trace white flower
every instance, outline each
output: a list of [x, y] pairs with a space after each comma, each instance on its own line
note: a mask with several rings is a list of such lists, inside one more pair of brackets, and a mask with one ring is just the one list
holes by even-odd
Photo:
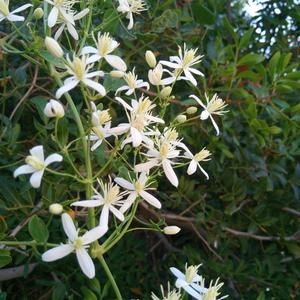
[[146, 10], [145, 6], [145, 2], [142, 0], [119, 0], [119, 5], [117, 9], [117, 11], [123, 13], [127, 13], [126, 18], [129, 19], [128, 29], [132, 29], [134, 24], [133, 16], [134, 12], [135, 14], [139, 14], [142, 11]]
[[71, 9], [77, 1], [78, 0], [45, 0], [45, 1], [53, 6], [48, 16], [48, 25], [50, 28], [54, 27], [58, 20], [60, 14], [62, 16], [67, 20], [74, 25], [75, 23], [71, 15], [67, 14], [67, 12], [66, 11]]
[[194, 68], [191, 67], [194, 65], [200, 63], [203, 56], [201, 55], [196, 55], [196, 53], [198, 49], [187, 49], [186, 44], [184, 44], [184, 48], [182, 53], [182, 49], [179, 45], [178, 56], [172, 56], [170, 57], [170, 61], [160, 61], [160, 63], [174, 69], [177, 76], [180, 76], [182, 72], [184, 73], [185, 77], [178, 77], [178, 79], [182, 79], [190, 81], [193, 85], [197, 86], [197, 82], [192, 74], [193, 73], [197, 75], [204, 76], [204, 74], [198, 70]]
[[52, 154], [45, 159], [44, 160], [44, 156], [43, 145], [33, 147], [30, 151], [30, 155], [26, 157], [25, 161], [26, 163], [27, 164], [21, 166], [14, 171], [14, 177], [16, 177], [23, 174], [32, 174], [30, 178], [30, 184], [35, 188], [39, 188], [41, 183], [41, 180], [45, 170], [49, 164], [56, 162], [60, 162], [64, 159], [63, 158], [62, 156], [56, 153]]
[[[162, 65], [159, 63], [153, 70], [149, 70], [148, 74], [148, 78], [151, 84], [156, 85], [168, 85], [172, 83], [176, 80], [176, 78], [172, 73], [167, 70], [163, 69]], [[164, 72], [167, 72], [172, 76], [164, 79], [162, 79], [162, 78]]]
[[148, 97], [144, 98], [143, 96], [137, 101], [132, 98], [131, 106], [119, 97], [115, 97], [117, 101], [122, 104], [126, 111], [126, 113], [129, 123], [121, 123], [111, 131], [116, 134], [121, 134], [129, 131], [128, 136], [122, 143], [121, 147], [129, 143], [132, 143], [133, 147], [138, 147], [143, 142], [152, 147], [153, 142], [148, 136], [156, 135], [159, 133], [146, 127], [150, 124], [155, 123], [159, 123], [164, 124], [163, 120], [157, 117], [152, 116], [152, 110], [157, 106], [151, 102]]
[[53, 99], [50, 99], [50, 100], [46, 105], [44, 109], [44, 113], [47, 117], [52, 118], [52, 117], [61, 118], [65, 115], [65, 113], [63, 105], [59, 102]]
[[98, 179], [97, 179], [103, 194], [100, 194], [95, 188], [94, 190], [95, 194], [93, 195], [91, 200], [78, 201], [71, 204], [72, 206], [87, 207], [96, 207], [103, 206], [102, 211], [100, 217], [100, 223], [99, 223], [101, 227], [107, 227], [109, 218], [109, 212], [113, 213], [122, 223], [124, 220], [124, 216], [122, 212], [118, 210], [115, 206], [121, 206], [125, 203], [122, 199], [126, 192], [120, 192], [119, 186], [112, 183], [110, 178], [108, 183], [104, 183]]
[[26, 19], [22, 16], [19, 16], [15, 14], [18, 13], [32, 6], [32, 4], [27, 4], [23, 5], [16, 9], [11, 12], [9, 10], [9, 0], [0, 0], [0, 22], [6, 19], [12, 22], [24, 21]]
[[75, 21], [77, 21], [81, 19], [89, 13], [89, 9], [87, 8], [76, 14], [76, 12], [70, 9], [66, 10], [65, 14], [60, 14], [58, 15], [57, 24], [61, 24], [53, 37], [57, 40], [60, 36], [66, 27], [68, 31], [71, 36], [77, 41], [79, 37], [75, 27]]
[[80, 267], [83, 273], [90, 279], [95, 277], [95, 267], [91, 258], [88, 253], [87, 249], [89, 248], [89, 245], [100, 238], [107, 232], [108, 228], [103, 226], [99, 226], [92, 229], [88, 231], [81, 236], [78, 236], [78, 231], [75, 226], [73, 222], [71, 217], [65, 212], [62, 216], [62, 222], [64, 230], [69, 240], [67, 244], [62, 244], [47, 251], [42, 255], [42, 260], [47, 262], [51, 262], [62, 258], [68, 255], [73, 252], [75, 252]]
[[201, 112], [200, 119], [203, 120], [210, 118], [215, 129], [217, 133], [218, 136], [219, 134], [219, 129], [217, 124], [214, 120], [212, 116], [213, 114], [218, 115], [222, 115], [228, 112], [223, 109], [228, 105], [220, 98], [219, 98], [217, 94], [214, 94], [210, 101], [208, 97], [205, 93], [205, 96], [207, 104], [205, 105], [197, 96], [193, 95], [190, 96], [190, 98], [194, 98], [198, 103], [204, 110]]
[[203, 281], [202, 276], [201, 276], [197, 274], [198, 270], [198, 269], [201, 265], [196, 266], [192, 265], [188, 267], [185, 264], [185, 273], [184, 275], [181, 271], [174, 267], [171, 267], [170, 270], [177, 278], [175, 284], [177, 288], [183, 288], [188, 294], [197, 299], [202, 300], [202, 296], [207, 292], [207, 289], [202, 286], [201, 284], [201, 286], [197, 283], [201, 283]]
[[[217, 297], [221, 294], [219, 291], [219, 290], [224, 284], [223, 282], [219, 283], [219, 277], [214, 284], [212, 280], [209, 285], [209, 287], [205, 290], [207, 290], [206, 292], [203, 296], [202, 300], [220, 300], [224, 299], [228, 297], [228, 295], [223, 296], [220, 298]], [[201, 283], [201, 287], [204, 287], [204, 278]]]
[[173, 169], [172, 164], [174, 164], [173, 159], [179, 157], [180, 151], [176, 149], [176, 143], [174, 143], [177, 136], [176, 131], [168, 132], [164, 134], [166, 135], [159, 139], [156, 139], [155, 146], [157, 147], [151, 147], [145, 155], [147, 156], [148, 160], [147, 162], [139, 164], [135, 166], [135, 172], [147, 172], [155, 166], [162, 166], [166, 176], [172, 185], [177, 187], [179, 182], [176, 174]]
[[116, 69], [125, 72], [127, 68], [126, 64], [119, 56], [110, 54], [119, 46], [119, 43], [111, 37], [110, 37], [109, 33], [103, 33], [105, 34], [98, 33], [98, 37], [97, 41], [93, 35], [94, 42], [95, 40], [96, 47], [87, 46], [83, 48], [81, 54], [91, 54], [93, 55], [88, 58], [88, 63], [92, 63], [100, 60], [104, 58], [106, 62]]
[[157, 297], [152, 291], [152, 295], [151, 293], [152, 300], [182, 300], [182, 297], [179, 289], [179, 291], [175, 290], [177, 289], [170, 290], [170, 284], [168, 281], [168, 288], [166, 296], [162, 284], [161, 286], [161, 290], [162, 298]]
[[124, 203], [120, 210], [123, 213], [128, 210], [128, 209], [139, 195], [142, 198], [151, 205], [157, 208], [161, 208], [161, 204], [159, 200], [149, 193], [146, 191], [150, 189], [146, 184], [148, 180], [146, 173], [141, 173], [137, 178], [137, 179], [131, 182], [120, 177], [115, 178], [114, 181], [119, 185], [125, 189], [129, 191], [129, 195], [127, 199]]
[[93, 146], [91, 147], [91, 151], [94, 151], [102, 144], [103, 140], [111, 136], [112, 135], [111, 130], [111, 122], [107, 122], [104, 126], [100, 125], [96, 126], [92, 128], [92, 132], [89, 137], [89, 140], [94, 142]]
[[64, 80], [63, 86], [58, 89], [56, 93], [56, 98], [58, 99], [65, 93], [71, 90], [77, 86], [81, 82], [87, 86], [97, 91], [101, 96], [105, 96], [106, 92], [104, 86], [99, 83], [95, 81], [91, 80], [91, 78], [99, 76], [103, 77], [104, 73], [101, 71], [97, 71], [89, 73], [89, 71], [92, 67], [92, 65], [88, 65], [86, 60], [88, 60], [86, 56], [79, 57], [73, 56], [72, 62], [67, 55], [67, 63], [66, 68], [68, 72], [72, 76]]
[[128, 96], [134, 93], [135, 89], [146, 87], [148, 91], [149, 89], [150, 88], [148, 83], [143, 81], [142, 79], [138, 79], [137, 75], [135, 75], [135, 67], [132, 72], [125, 73], [123, 79], [126, 81], [127, 85], [125, 85], [117, 89], [116, 94], [122, 91], [127, 91], [125, 94]]

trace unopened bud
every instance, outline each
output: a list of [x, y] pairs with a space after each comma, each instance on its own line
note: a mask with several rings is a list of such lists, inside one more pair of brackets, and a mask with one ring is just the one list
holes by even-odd
[[166, 226], [163, 230], [164, 234], [169, 235], [175, 235], [180, 232], [181, 228], [180, 228], [177, 226]]
[[187, 108], [186, 113], [189, 114], [193, 114], [197, 112], [198, 108], [194, 106], [190, 106], [192, 107]]
[[59, 102], [55, 100], [51, 99], [46, 105], [44, 109], [44, 113], [47, 117], [52, 118], [50, 117], [62, 118], [65, 114], [64, 108], [62, 104]]
[[49, 212], [52, 214], [56, 215], [60, 215], [63, 211], [63, 206], [61, 204], [55, 203], [53, 204], [51, 204], [49, 208]]
[[149, 50], [147, 52], [146, 50], [145, 57], [146, 61], [151, 68], [154, 68], [155, 67], [157, 63], [156, 58], [153, 52]]
[[44, 15], [44, 13], [43, 9], [39, 7], [40, 8], [36, 8], [33, 13], [34, 16], [36, 20], [37, 20], [41, 19]]
[[61, 58], [63, 55], [64, 54], [62, 49], [59, 44], [56, 40], [50, 37], [46, 37], [45, 40], [45, 45], [48, 51], [53, 55], [59, 58]]
[[176, 118], [176, 119], [178, 123], [182, 123], [186, 122], [187, 118], [185, 115], [178, 115]]
[[172, 88], [168, 86], [164, 88], [163, 88], [160, 93], [160, 94], [162, 98], [166, 98], [170, 96], [171, 95], [172, 89]]
[[110, 72], [110, 76], [116, 78], [123, 78], [124, 74], [124, 72], [122, 71], [115, 70]]

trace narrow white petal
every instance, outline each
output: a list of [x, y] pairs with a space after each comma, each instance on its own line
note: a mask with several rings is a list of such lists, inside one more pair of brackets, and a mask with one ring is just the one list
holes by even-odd
[[126, 200], [125, 199], [124, 203], [119, 210], [123, 215], [127, 210], [128, 210], [135, 200], [137, 198], [138, 194], [135, 192], [131, 192], [133, 193], [130, 193]]
[[68, 244], [65, 244], [58, 246], [47, 251], [42, 255], [42, 260], [46, 262], [51, 262], [62, 258], [66, 256], [71, 253], [74, 249], [74, 248], [72, 245]]
[[7, 17], [8, 20], [12, 22], [24, 21], [26, 19], [22, 16], [15, 15], [13, 14], [9, 14]]
[[48, 25], [50, 28], [54, 27], [57, 21], [59, 11], [58, 10], [56, 7], [53, 7], [51, 10], [49, 15], [48, 16]]
[[114, 180], [117, 184], [126, 189], [130, 190], [134, 190], [134, 185], [130, 182], [120, 177], [116, 177]]
[[47, 166], [52, 163], [55, 162], [61, 162], [63, 159], [64, 158], [60, 155], [56, 153], [50, 155], [46, 158], [45, 163], [46, 167]]
[[67, 23], [67, 27], [68, 31], [72, 37], [76, 40], [78, 40], [79, 36], [78, 38], [78, 34], [75, 28], [71, 23]]
[[178, 187], [178, 179], [176, 175], [176, 174], [173, 169], [170, 161], [168, 160], [164, 160], [162, 163], [163, 168], [166, 176], [170, 182], [170, 183], [176, 187]]
[[92, 80], [86, 78], [86, 79], [83, 80], [84, 83], [91, 88], [97, 91], [101, 96], [105, 96], [106, 95], [106, 91], [103, 85], [100, 84]]
[[65, 27], [65, 24], [62, 24], [58, 29], [55, 34], [54, 37], [55, 40], [59, 40], [58, 39], [61, 35]]
[[151, 205], [159, 209], [161, 208], [161, 202], [156, 198], [147, 192], [145, 191], [141, 191], [140, 193], [141, 197], [145, 200]]
[[126, 63], [119, 57], [115, 55], [106, 55], [105, 58], [106, 61], [113, 67], [118, 70], [125, 72], [127, 69]]
[[99, 54], [95, 54], [87, 58], [86, 63], [89, 64], [93, 63], [100, 60], [102, 58]]
[[178, 269], [174, 267], [171, 267], [170, 270], [173, 274], [174, 275], [179, 279], [184, 280], [185, 280], [185, 275]]
[[181, 68], [179, 64], [174, 63], [167, 61], [160, 61], [159, 63], [163, 65], [165, 65], [172, 68], [177, 69]]
[[43, 146], [41, 145], [33, 147], [30, 151], [29, 151], [31, 155], [37, 158], [42, 162], [44, 162], [44, 153]]
[[158, 161], [154, 160], [150, 160], [150, 161], [136, 165], [134, 169], [135, 169], [135, 172], [148, 172], [152, 167], [153, 169], [153, 167], [158, 165]]
[[85, 16], [89, 13], [89, 10], [90, 9], [86, 8], [84, 9], [80, 12], [74, 16], [74, 21], [79, 20]]
[[214, 127], [216, 131], [216, 135], [218, 136], [220, 132], [217, 124], [211, 115], [210, 114], [210, 118]]
[[191, 175], [195, 173], [197, 169], [197, 162], [193, 159], [192, 159], [189, 165], [187, 172], [188, 175]]
[[195, 99], [201, 107], [205, 109], [206, 111], [206, 106], [204, 104], [198, 97], [194, 95], [190, 95], [189, 97]]
[[111, 205], [109, 208], [112, 213], [121, 221], [123, 222], [124, 220], [124, 215], [117, 209], [113, 206]]
[[98, 50], [94, 47], [90, 46], [87, 46], [83, 47], [83, 48], [81, 52], [81, 55], [92, 54], [97, 54], [98, 52]]
[[190, 295], [196, 299], [202, 299], [202, 298], [201, 294], [200, 294], [194, 290], [191, 286], [187, 285], [181, 287]]
[[204, 76], [204, 74], [200, 71], [194, 68], [189, 68], [189, 71], [195, 74], [200, 76]]
[[195, 78], [193, 76], [191, 72], [190, 74], [190, 71], [186, 69], [185, 68], [184, 73], [185, 75], [190, 82], [195, 86], [197, 86], [197, 82]]
[[72, 203], [71, 206], [87, 207], [91, 208], [94, 207], [98, 207], [102, 205], [102, 202], [99, 200], [83, 200], [81, 201], [77, 201]]
[[206, 176], [207, 180], [209, 179], [209, 176], [207, 172], [203, 169], [199, 163], [198, 164], [198, 165], [202, 173]]
[[79, 82], [79, 81], [75, 79], [76, 80], [72, 80], [66, 83], [56, 91], [56, 97], [57, 99], [61, 98], [62, 95], [67, 92], [71, 90], [77, 86]]
[[78, 236], [76, 228], [72, 219], [69, 214], [65, 213], [63, 213], [61, 218], [62, 222], [63, 228], [66, 234], [69, 239], [69, 240], [73, 242]]
[[32, 7], [32, 4], [27, 4], [23, 5], [19, 7], [10, 13], [13, 14], [14, 14], [22, 11], [30, 7]]
[[128, 111], [133, 111], [133, 108], [128, 104], [121, 98], [119, 97], [114, 98], [126, 109], [130, 110]]
[[39, 188], [41, 184], [42, 177], [44, 173], [44, 170], [39, 170], [41, 171], [37, 171], [32, 174], [30, 178], [30, 184], [35, 188]]
[[13, 177], [16, 177], [23, 174], [28, 174], [32, 173], [36, 171], [32, 166], [25, 164], [27, 165], [23, 165], [19, 167], [15, 170], [13, 175], [15, 176]]
[[133, 142], [133, 147], [137, 147], [141, 145], [142, 141], [142, 137], [141, 133], [135, 128], [133, 127], [132, 126], [130, 130]]
[[106, 205], [104, 205], [102, 209], [100, 217], [99, 226], [103, 227], [105, 227], [103, 228], [108, 227], [109, 211], [109, 207]]
[[127, 16], [128, 19], [129, 17], [129, 23], [127, 28], [130, 30], [131, 29], [132, 29], [134, 24], [133, 15], [130, 11]]
[[81, 241], [82, 239], [84, 245], [85, 245], [89, 244], [99, 239], [107, 232], [108, 228], [109, 227], [104, 227], [98, 226], [86, 232], [81, 238]]
[[95, 267], [92, 260], [87, 251], [83, 248], [76, 250], [76, 254], [78, 262], [82, 271], [87, 277], [91, 279], [95, 277]]
[[104, 76], [104, 72], [102, 71], [93, 71], [95, 72], [88, 73], [86, 76], [86, 78], [92, 78], [98, 76], [103, 77]]

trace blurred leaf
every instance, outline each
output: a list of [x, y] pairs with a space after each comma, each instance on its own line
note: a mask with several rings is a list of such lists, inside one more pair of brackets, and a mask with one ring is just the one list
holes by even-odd
[[47, 242], [47, 241], [49, 237], [49, 233], [47, 228], [43, 220], [37, 216], [33, 216], [29, 222], [28, 226], [29, 232], [32, 237], [32, 238], [38, 242], [44, 243]]

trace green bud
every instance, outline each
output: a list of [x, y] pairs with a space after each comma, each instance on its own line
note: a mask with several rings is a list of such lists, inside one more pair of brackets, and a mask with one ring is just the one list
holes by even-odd
[[192, 106], [188, 108], [187, 107], [186, 113], [188, 114], [192, 114], [196, 113], [198, 109], [196, 108], [198, 107]]
[[181, 114], [182, 115], [178, 115], [176, 118], [176, 119], [178, 123], [182, 123], [186, 122], [187, 118], [186, 116]]
[[44, 13], [43, 9], [39, 7], [40, 8], [36, 8], [33, 13], [34, 16], [36, 20], [37, 20], [41, 19], [44, 15]]
[[149, 50], [147, 51], [146, 52], [145, 57], [146, 61], [151, 68], [155, 68], [155, 67], [157, 63], [156, 58], [153, 52]]
[[162, 98], [166, 98], [170, 96], [172, 91], [172, 88], [168, 86], [164, 88], [163, 88], [161, 92], [160, 93], [160, 94]]

